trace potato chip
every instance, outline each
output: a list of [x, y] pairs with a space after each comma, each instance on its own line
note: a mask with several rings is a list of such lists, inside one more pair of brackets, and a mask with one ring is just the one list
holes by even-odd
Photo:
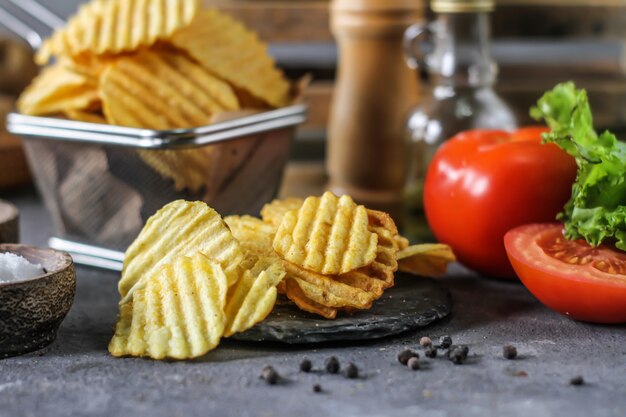
[[326, 275], [346, 273], [372, 263], [376, 257], [377, 235], [368, 230], [368, 215], [365, 207], [356, 205], [348, 195], [340, 198], [327, 191], [322, 197], [308, 197], [300, 209], [287, 212], [283, 217], [273, 242], [274, 249], [283, 259], [308, 270]]
[[97, 87], [90, 79], [71, 70], [61, 64], [56, 64], [43, 70], [32, 82], [21, 95], [17, 102], [17, 108], [22, 114], [31, 115], [45, 115], [59, 113], [70, 110], [85, 110], [99, 107], [100, 100]]
[[388, 214], [383, 212], [368, 209], [369, 230], [378, 235], [378, 243], [375, 261], [369, 265], [348, 273], [337, 276], [336, 280], [354, 287], [362, 289], [373, 295], [376, 300], [383, 295], [385, 289], [392, 287], [394, 284], [394, 273], [398, 268], [398, 264], [396, 259], [396, 255], [398, 248], [395, 238], [397, 237], [397, 229], [394, 222]]
[[228, 300], [225, 311], [227, 320], [224, 336], [228, 337], [235, 333], [242, 332], [250, 328], [267, 317], [274, 307], [277, 295], [277, 286], [282, 280], [285, 275], [285, 271], [277, 261], [273, 259], [253, 256], [256, 261], [249, 270], [246, 270], [241, 278], [229, 291]]
[[283, 261], [283, 266], [287, 273], [287, 278], [295, 280], [306, 297], [313, 302], [329, 307], [337, 308], [348, 307], [359, 309], [366, 309], [370, 308], [375, 296], [362, 289], [353, 287], [347, 284], [337, 281], [334, 276], [324, 275], [309, 271], [287, 261]]
[[265, 204], [261, 211], [261, 214], [263, 221], [273, 224], [277, 228], [280, 224], [284, 215], [289, 211], [294, 210], [298, 210], [304, 202], [304, 200], [300, 198], [287, 198], [285, 199], [276, 199], [269, 203]]
[[201, 253], [222, 266], [231, 286], [236, 282], [240, 274], [238, 265], [243, 261], [244, 257], [238, 241], [234, 237], [218, 213], [203, 202], [190, 202], [178, 200], [165, 206], [149, 219], [137, 238], [126, 251], [122, 275], [118, 286], [122, 299], [122, 304], [130, 301], [133, 292], [145, 286], [146, 281], [158, 270], [180, 256]]
[[284, 286], [284, 292], [288, 298], [296, 304], [301, 310], [316, 314], [328, 319], [335, 319], [338, 311], [338, 308], [327, 307], [311, 300], [307, 297], [299, 286], [296, 280], [286, 278], [288, 279], [283, 280]]
[[171, 264], [164, 264], [147, 282], [145, 287], [134, 292], [131, 302], [120, 306], [120, 314], [114, 335], [109, 345], [109, 350], [113, 356], [148, 356], [154, 359], [172, 358], [177, 359], [188, 359], [202, 356], [217, 346], [223, 334], [226, 322], [225, 308], [227, 291], [227, 279], [220, 265], [212, 262], [202, 254], [198, 253], [192, 257], [180, 256]]
[[398, 250], [402, 250], [408, 247], [410, 244], [409, 240], [405, 237], [398, 235], [396, 235], [395, 238], [396, 243], [398, 247]]
[[213, 114], [238, 108], [237, 98], [229, 85], [213, 76], [194, 61], [181, 53], [143, 50], [138, 53], [119, 58], [104, 71], [100, 84], [105, 115], [111, 124], [141, 128], [160, 129], [187, 128], [209, 124]]
[[94, 0], [80, 7], [77, 13], [71, 17], [65, 27], [55, 32], [50, 38], [46, 40], [36, 55], [36, 62], [41, 65], [45, 64], [54, 56], [75, 56], [88, 52], [99, 55], [133, 51], [142, 46], [149, 46], [160, 40], [169, 38], [178, 30], [190, 24], [200, 9], [200, 0]]
[[450, 246], [443, 244], [420, 244], [407, 247], [396, 254], [398, 260], [399, 268], [402, 271], [425, 276], [440, 276], [446, 273], [448, 264], [455, 261], [456, 258]]
[[246, 216], [227, 216], [224, 220], [231, 230], [234, 236], [240, 243], [243, 248], [248, 251], [259, 256], [278, 258], [272, 246], [275, 230], [274, 226], [259, 219], [254, 217], [245, 215]]
[[81, 110], [76, 110], [68, 109], [63, 112], [69, 119], [82, 122], [91, 123], [103, 124], [107, 124], [107, 122], [103, 115], [98, 113], [85, 111]]
[[275, 66], [274, 62], [267, 52], [267, 47], [260, 41], [255, 33], [245, 28], [242, 24], [231, 17], [221, 13], [214, 9], [209, 9], [199, 13], [191, 23], [175, 33], [169, 41], [175, 46], [187, 52], [208, 70], [230, 83], [275, 107], [281, 107], [288, 104], [290, 85], [281, 72]]
[[219, 156], [214, 147], [208, 147], [205, 146], [196, 148], [172, 150], [138, 150], [137, 152], [140, 158], [149, 166], [163, 177], [167, 179], [171, 179], [174, 183], [174, 189], [177, 191], [187, 190], [193, 193], [197, 193], [210, 186], [213, 170], [217, 165], [217, 159]]

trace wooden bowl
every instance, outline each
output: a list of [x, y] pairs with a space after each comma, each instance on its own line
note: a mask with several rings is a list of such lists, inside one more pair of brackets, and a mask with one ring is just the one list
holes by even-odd
[[26, 280], [16, 282], [0, 283], [0, 357], [14, 356], [38, 350], [50, 344], [55, 340], [58, 328], [68, 312], [73, 302], [76, 285], [76, 277], [73, 261], [69, 254], [64, 252], [17, 244], [0, 244], [0, 253], [9, 252], [26, 258], [29, 262], [39, 264], [43, 266], [45, 273], [40, 276]]
[[19, 243], [19, 212], [16, 206], [3, 200], [0, 200], [0, 244], [5, 243]]

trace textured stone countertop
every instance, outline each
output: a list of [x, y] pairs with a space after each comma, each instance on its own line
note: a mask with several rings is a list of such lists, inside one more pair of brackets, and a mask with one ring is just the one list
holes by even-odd
[[[0, 360], [0, 416], [196, 416], [402, 416], [621, 416], [626, 415], [626, 327], [592, 325], [571, 321], [544, 308], [520, 284], [491, 281], [474, 276], [456, 265], [443, 281], [452, 293], [454, 305], [452, 317], [419, 332], [366, 343], [321, 345], [297, 347], [226, 342], [201, 360], [190, 362], [157, 362], [140, 359], [115, 359], [108, 354], [106, 348], [116, 316], [118, 274], [80, 267], [75, 304], [60, 330], [57, 341], [42, 351], [24, 356]], [[401, 349], [415, 347], [421, 335], [439, 336], [445, 334], [470, 347], [470, 357], [464, 365], [455, 365], [442, 358], [426, 361], [421, 370], [412, 373], [394, 359]], [[6, 194], [1, 197], [18, 204], [22, 212], [22, 241], [43, 246], [52, 228], [39, 201], [31, 192]], [[363, 376], [357, 380], [316, 372], [305, 374], [298, 372], [298, 364], [304, 356], [311, 358], [315, 368], [321, 368], [325, 357], [336, 355], [342, 363], [353, 362], [359, 366]], [[274, 366], [289, 382], [275, 386], [265, 385], [257, 376], [267, 364]], [[521, 355], [516, 361], [506, 361], [501, 354], [502, 346], [508, 343], [515, 345]], [[573, 387], [567, 382], [575, 375], [582, 375], [587, 384]], [[316, 395], [312, 390], [313, 384], [321, 384], [323, 392]]]

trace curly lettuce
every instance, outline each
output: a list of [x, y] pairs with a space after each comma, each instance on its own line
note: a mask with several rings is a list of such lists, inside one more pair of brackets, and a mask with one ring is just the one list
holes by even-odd
[[612, 133], [606, 131], [598, 135], [593, 127], [592, 115], [585, 89], [576, 89], [573, 82], [561, 83], [544, 94], [530, 111], [531, 117], [537, 120], [544, 120], [552, 131], [543, 135], [545, 143], [554, 143], [574, 157], [578, 166], [577, 178], [572, 187], [572, 196], [557, 218], [564, 223], [566, 239], [585, 239], [590, 245], [597, 246], [603, 242], [614, 243], [618, 249], [626, 251], [626, 143], [618, 141]]

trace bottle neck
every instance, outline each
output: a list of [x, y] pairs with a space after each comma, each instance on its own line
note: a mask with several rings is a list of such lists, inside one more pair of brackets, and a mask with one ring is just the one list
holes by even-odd
[[427, 61], [428, 70], [433, 77], [436, 85], [448, 87], [469, 87], [473, 88], [490, 87], [495, 83], [497, 75], [497, 66], [491, 57], [490, 44], [490, 14], [486, 12], [469, 12], [467, 13], [441, 13], [433, 24], [433, 30], [435, 34], [435, 41], [433, 53], [428, 56]]

